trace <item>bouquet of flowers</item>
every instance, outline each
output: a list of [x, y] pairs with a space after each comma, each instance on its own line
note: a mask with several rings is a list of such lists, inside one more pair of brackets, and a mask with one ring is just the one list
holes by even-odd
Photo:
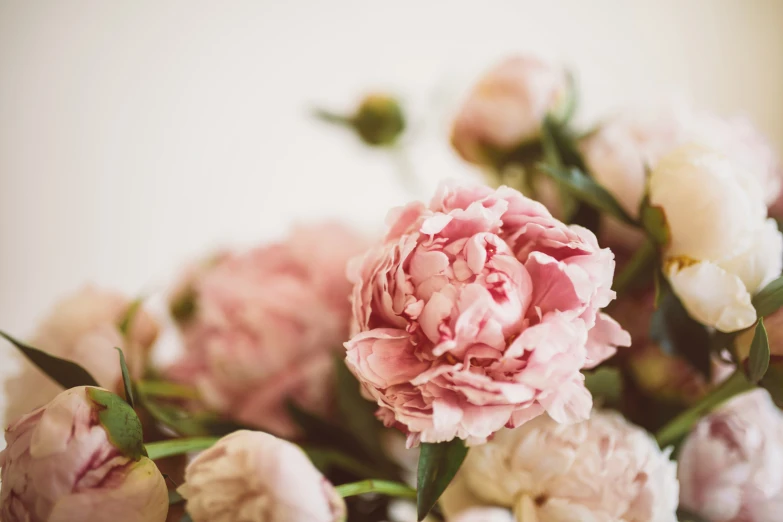
[[[414, 202], [389, 212], [385, 235], [373, 239], [335, 222], [299, 226], [286, 239], [247, 250], [211, 253], [189, 265], [167, 294], [168, 314], [155, 316], [144, 301], [90, 286], [58, 303], [28, 342], [0, 332], [27, 359], [20, 374], [7, 381], [6, 447], [0, 454], [0, 521], [5, 522], [161, 522], [165, 520], [203, 522], [418, 522], [773, 522], [783, 507], [783, 239], [778, 226], [783, 171], [772, 148], [749, 123], [677, 106], [623, 112], [586, 130], [575, 124], [577, 85], [565, 69], [527, 55], [501, 62], [476, 83], [454, 118], [450, 138], [455, 151], [482, 174], [472, 183], [443, 182], [428, 203]], [[374, 93], [349, 116], [319, 110], [318, 117], [351, 130], [369, 147], [394, 151], [406, 146], [406, 112], [393, 96]], [[153, 364], [151, 354], [161, 327], [176, 331], [182, 348], [172, 364]]]

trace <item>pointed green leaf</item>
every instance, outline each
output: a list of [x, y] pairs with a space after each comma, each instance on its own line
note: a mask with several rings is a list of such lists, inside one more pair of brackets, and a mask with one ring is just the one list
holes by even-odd
[[207, 449], [214, 445], [220, 439], [217, 437], [194, 437], [190, 438], [185, 438], [154, 442], [147, 444], [146, 447], [147, 453], [150, 459], [155, 460], [167, 457], [174, 456]]
[[646, 198], [640, 207], [640, 219], [642, 226], [650, 238], [654, 241], [656, 245], [665, 246], [670, 242], [670, 232], [666, 217], [661, 207], [651, 206]]
[[778, 310], [783, 304], [783, 275], [768, 284], [753, 298], [752, 303], [756, 310], [759, 317], [765, 317]]
[[577, 168], [558, 168], [543, 164], [542, 170], [548, 174], [556, 181], [564, 185], [574, 197], [587, 204], [599, 211], [614, 217], [623, 222], [634, 226], [638, 226], [635, 220], [626, 213], [609, 192]]
[[103, 389], [91, 387], [87, 389], [87, 395], [98, 407], [98, 415], [100, 423], [106, 431], [110, 442], [125, 456], [137, 461], [143, 456], [147, 455], [143, 442], [142, 425], [137, 415], [131, 406], [120, 397], [115, 394]]
[[17, 340], [4, 332], [0, 331], [0, 335], [12, 344], [31, 362], [52, 379], [66, 389], [82, 386], [93, 386], [98, 387], [99, 385], [95, 379], [89, 372], [79, 365], [71, 361], [59, 358], [25, 344]]
[[119, 353], [119, 357], [124, 388], [125, 398], [128, 403], [132, 408], [135, 407], [133, 394], [132, 387], [132, 383], [127, 366], [123, 351], [118, 347], [114, 347]]
[[751, 345], [747, 370], [749, 380], [754, 383], [758, 383], [764, 376], [768, 369], [770, 361], [770, 348], [767, 333], [762, 318], [758, 319]]
[[421, 443], [420, 448], [420, 454], [418, 463], [417, 484], [417, 506], [418, 520], [422, 521], [434, 506], [461, 466], [469, 450], [460, 439], [454, 439], [448, 442], [438, 443]]
[[118, 328], [123, 337], [127, 337], [133, 324], [133, 322], [139, 311], [143, 302], [143, 298], [138, 298], [131, 303], [119, 324]]

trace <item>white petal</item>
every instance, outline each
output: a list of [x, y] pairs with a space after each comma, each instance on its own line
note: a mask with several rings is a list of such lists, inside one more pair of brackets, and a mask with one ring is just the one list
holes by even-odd
[[783, 238], [774, 219], [767, 219], [754, 235], [754, 239], [749, 249], [737, 256], [725, 262], [720, 263], [720, 266], [729, 272], [737, 275], [743, 282], [750, 293], [754, 294], [763, 288], [768, 283], [779, 276], [783, 267]]
[[680, 269], [673, 263], [669, 269], [667, 275], [674, 291], [692, 317], [704, 324], [725, 332], [733, 332], [750, 326], [756, 321], [756, 313], [751, 303], [751, 296], [740, 278], [713, 263], [703, 261]]

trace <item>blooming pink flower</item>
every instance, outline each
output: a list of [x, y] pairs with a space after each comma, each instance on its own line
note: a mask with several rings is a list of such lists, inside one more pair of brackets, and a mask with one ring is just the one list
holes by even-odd
[[[142, 375], [150, 349], [157, 336], [158, 326], [144, 310], [140, 309], [133, 318], [129, 333], [124, 337], [118, 328], [128, 312], [131, 301], [121, 294], [91, 286], [86, 286], [73, 294], [58, 302], [50, 314], [38, 327], [29, 344], [56, 356], [74, 361], [86, 368], [104, 388], [119, 391], [122, 387], [121, 371], [116, 346], [123, 349], [132, 376], [139, 379]], [[5, 385], [8, 402], [5, 417], [7, 423], [49, 402], [63, 389], [26, 359], [19, 374], [7, 380]]]
[[228, 435], [193, 460], [186, 469], [185, 476], [186, 482], [178, 490], [187, 501], [186, 510], [195, 522], [344, 522], [346, 509], [345, 503], [329, 481], [315, 468], [301, 449], [294, 444], [265, 433], [242, 430]]
[[145, 456], [135, 460], [123, 453], [121, 446], [108, 435], [107, 429], [99, 421], [98, 410], [105, 410], [105, 403], [95, 403], [94, 392], [110, 393], [97, 388], [81, 387], [67, 390], [59, 394], [47, 405], [21, 417], [6, 430], [7, 447], [0, 455], [0, 520], [6, 522], [164, 522], [168, 509], [168, 495], [164, 478], [153, 462]]
[[579, 370], [596, 365], [613, 354], [616, 346], [629, 345], [630, 337], [612, 318], [598, 311], [615, 297], [611, 287], [614, 265], [612, 252], [598, 247], [595, 236], [583, 227], [567, 226], [553, 218], [542, 205], [509, 188], [442, 186], [428, 207], [418, 202], [390, 214], [387, 239], [352, 265], [349, 276], [353, 282], [354, 335], [347, 345], [347, 364], [362, 383], [367, 394], [381, 406], [378, 413], [387, 425], [399, 425], [409, 432], [409, 443], [446, 441], [456, 437], [478, 444], [503, 426], [517, 426], [545, 411], [560, 423], [588, 418], [592, 401]]
[[779, 520], [783, 503], [783, 470], [780, 465], [783, 460], [783, 417], [765, 390], [755, 390], [735, 398], [699, 423], [683, 444], [679, 458], [680, 505], [712, 522], [770, 522]]
[[317, 227], [297, 229], [286, 242], [261, 247], [242, 253], [227, 253], [193, 273], [185, 286], [192, 301], [192, 315], [179, 321], [186, 351], [168, 372], [173, 379], [196, 385], [207, 405], [248, 425], [272, 431], [282, 436], [291, 436], [296, 429], [287, 414], [286, 401], [290, 398], [306, 409], [322, 413], [328, 410], [332, 402], [332, 382], [330, 378], [334, 356], [347, 336], [350, 317], [350, 284], [344, 275], [347, 259], [365, 246], [361, 238], [349, 230], [334, 223]]
[[507, 152], [530, 140], [537, 138], [543, 121], [547, 113], [561, 103], [567, 91], [567, 80], [564, 70], [530, 56], [515, 56], [504, 61], [489, 71], [472, 90], [454, 122], [451, 139], [454, 147], [465, 160], [474, 163], [487, 163], [492, 153]]

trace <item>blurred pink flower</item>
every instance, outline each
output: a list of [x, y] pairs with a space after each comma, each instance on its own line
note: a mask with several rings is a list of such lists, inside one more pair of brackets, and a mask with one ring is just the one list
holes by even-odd
[[755, 390], [735, 398], [712, 414], [699, 422], [682, 447], [679, 458], [680, 502], [682, 506], [712, 522], [771, 522], [779, 520], [783, 508], [783, 417], [765, 390]]
[[612, 252], [598, 247], [594, 234], [578, 226], [567, 226], [553, 218], [542, 205], [509, 188], [442, 186], [428, 207], [418, 202], [390, 214], [387, 239], [351, 265], [355, 333], [347, 345], [347, 364], [363, 384], [366, 393], [381, 406], [378, 413], [387, 425], [399, 425], [409, 433], [408, 443], [448, 441], [456, 437], [478, 444], [504, 426], [517, 426], [546, 411], [559, 422], [572, 422], [588, 418], [592, 402], [580, 369], [593, 367], [613, 354], [616, 346], [628, 346], [631, 337], [610, 317], [598, 311], [615, 298], [611, 287], [614, 265]]
[[[29, 344], [56, 356], [76, 362], [88, 370], [103, 387], [117, 391], [122, 388], [121, 372], [116, 347], [123, 349], [131, 373], [134, 378], [140, 378], [143, 374], [150, 348], [157, 337], [158, 325], [143, 309], [139, 309], [133, 319], [127, 338], [123, 338], [119, 329], [120, 323], [128, 312], [132, 301], [118, 293], [91, 286], [87, 286], [57, 303], [51, 313], [39, 326]], [[7, 423], [47, 403], [62, 391], [61, 387], [28, 361], [24, 359], [21, 373], [7, 380], [5, 386], [7, 401], [5, 417]]]
[[87, 395], [96, 388], [81, 387], [67, 390], [59, 394], [47, 405], [18, 419], [6, 431], [7, 448], [0, 454], [0, 520], [6, 522], [164, 522], [168, 509], [168, 496], [164, 478], [150, 458], [142, 457], [137, 462], [122, 454], [110, 439], [105, 428], [98, 422], [98, 409], [103, 409]]
[[346, 260], [366, 247], [362, 238], [348, 229], [333, 223], [327, 225], [296, 229], [288, 240], [239, 253], [222, 254], [211, 263], [192, 272], [176, 299], [182, 299], [183, 293], [192, 300], [190, 316], [181, 318], [180, 325], [186, 353], [167, 372], [175, 380], [195, 385], [208, 406], [241, 422], [285, 436], [291, 436], [296, 428], [287, 414], [286, 401], [290, 398], [307, 410], [324, 414], [332, 404], [332, 371], [335, 355], [348, 335], [350, 316], [349, 294], [351, 286], [345, 275]]
[[344, 502], [332, 485], [313, 465], [302, 450], [294, 444], [265, 433], [241, 430], [226, 436], [194, 459], [185, 470], [185, 483], [178, 490], [186, 500], [186, 510], [195, 522], [232, 522], [241, 520], [245, 522], [339, 522], [345, 519], [346, 510]]
[[473, 89], [458, 114], [453, 126], [451, 140], [454, 147], [465, 160], [474, 163], [490, 163], [492, 153], [508, 152], [528, 141], [538, 138], [541, 125], [547, 113], [563, 101], [567, 91], [567, 78], [564, 70], [530, 56], [515, 56], [502, 62], [486, 73]]

